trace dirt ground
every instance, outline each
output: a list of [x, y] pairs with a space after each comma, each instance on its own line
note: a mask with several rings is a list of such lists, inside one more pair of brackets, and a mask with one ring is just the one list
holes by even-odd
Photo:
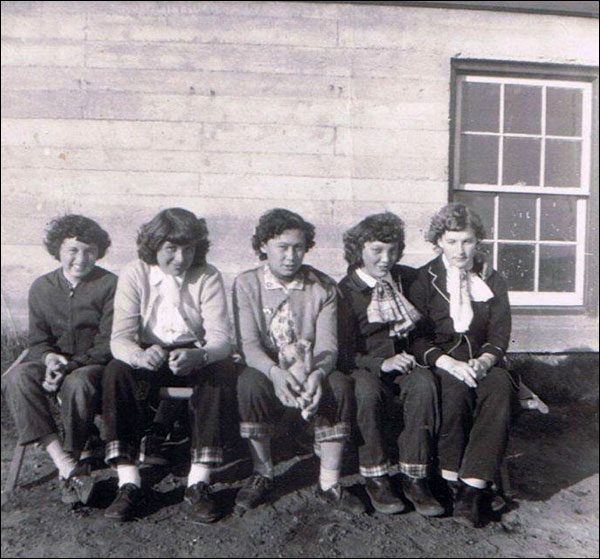
[[[182, 505], [185, 465], [171, 470], [144, 469], [144, 480], [155, 487], [140, 517], [124, 525], [103, 519], [103, 511], [114, 495], [116, 480], [112, 472], [106, 468], [95, 471], [100, 480], [98, 495], [92, 506], [72, 509], [61, 504], [57, 478], [49, 460], [40, 450], [28, 448], [18, 490], [3, 497], [1, 529], [2, 557], [599, 557], [598, 406], [596, 385], [595, 396], [565, 403], [564, 393], [558, 395], [548, 416], [533, 412], [522, 413], [513, 430], [507, 460], [514, 497], [505, 513], [489, 519], [481, 529], [469, 530], [447, 517], [427, 519], [412, 511], [390, 517], [372, 512], [359, 517], [323, 507], [313, 495], [319, 463], [305, 450], [294, 449], [288, 436], [276, 442], [277, 490], [271, 502], [240, 517], [231, 512], [236, 491], [251, 470], [250, 460], [242, 453], [215, 474], [216, 488], [224, 504], [225, 517], [214, 525], [201, 525]], [[7, 409], [2, 405], [2, 481], [4, 485], [15, 442], [15, 433]], [[359, 495], [365, 496], [350, 455], [343, 482]]]

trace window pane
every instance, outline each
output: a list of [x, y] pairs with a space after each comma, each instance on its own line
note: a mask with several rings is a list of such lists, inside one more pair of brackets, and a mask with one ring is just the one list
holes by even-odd
[[576, 241], [577, 204], [577, 200], [572, 197], [544, 196], [541, 200], [541, 209], [540, 240]]
[[511, 195], [501, 194], [499, 200], [498, 223], [498, 238], [503, 239], [528, 240], [535, 240], [535, 230], [536, 208], [535, 197], [523, 195]]
[[536, 138], [522, 138], [504, 137], [503, 177], [502, 184], [507, 185], [536, 186], [540, 186], [540, 154], [541, 140]]
[[550, 135], [573, 136], [580, 136], [582, 133], [582, 91], [577, 89], [555, 88], [547, 88], [547, 97], [546, 134]]
[[520, 245], [500, 243], [498, 247], [498, 268], [507, 281], [508, 289], [512, 291], [533, 291], [534, 287], [534, 266], [535, 250], [533, 245]]
[[469, 192], [461, 191], [460, 192], [456, 192], [454, 197], [455, 201], [464, 203], [473, 209], [481, 218], [485, 228], [486, 234], [489, 238], [493, 238], [494, 216], [494, 202], [495, 194]]
[[576, 250], [575, 246], [550, 246], [540, 245], [540, 258], [539, 291], [575, 292], [575, 287]]
[[498, 137], [494, 136], [462, 135], [460, 160], [461, 158], [460, 180], [461, 184], [469, 183], [490, 184], [497, 184]]
[[580, 141], [557, 140], [547, 139], [546, 144], [545, 169], [545, 186], [568, 187], [580, 187], [581, 145]]
[[512, 133], [541, 134], [541, 96], [542, 88], [538, 86], [505, 85], [504, 110], [504, 132]]
[[464, 82], [462, 92], [461, 119], [461, 131], [474, 131], [499, 132], [499, 110], [500, 86], [495, 84], [491, 84]]

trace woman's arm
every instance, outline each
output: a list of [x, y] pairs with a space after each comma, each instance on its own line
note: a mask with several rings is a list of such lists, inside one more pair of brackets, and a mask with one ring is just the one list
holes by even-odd
[[231, 339], [230, 324], [224, 287], [221, 274], [214, 268], [202, 285], [200, 296], [200, 309], [203, 319], [203, 325], [205, 332], [205, 344], [203, 348], [208, 354], [207, 364], [222, 360], [231, 355]]

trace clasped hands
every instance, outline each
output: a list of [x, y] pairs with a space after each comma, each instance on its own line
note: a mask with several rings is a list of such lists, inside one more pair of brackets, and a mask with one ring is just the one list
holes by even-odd
[[138, 368], [143, 368], [155, 371], [164, 365], [168, 359], [168, 365], [175, 376], [187, 376], [194, 370], [202, 367], [206, 364], [205, 353], [205, 349], [195, 348], [180, 348], [168, 351], [157, 344], [153, 344], [138, 355], [135, 363]]
[[443, 355], [437, 359], [435, 366], [444, 370], [471, 388], [476, 388], [479, 381], [483, 379], [487, 374], [488, 370], [495, 364], [496, 360], [495, 356], [488, 354], [482, 354], [480, 357], [471, 359], [467, 362], [457, 360], [448, 355]]
[[407, 374], [411, 372], [416, 365], [416, 359], [411, 355], [405, 352], [402, 352], [384, 360], [381, 366], [381, 371], [385, 373], [396, 373]]
[[[285, 405], [291, 407], [297, 407], [296, 404], [301, 403], [304, 416], [309, 417], [315, 413], [319, 405], [323, 393], [322, 386], [322, 382], [325, 377], [325, 373], [320, 369], [313, 370], [308, 376], [303, 385], [299, 383], [290, 371], [284, 369], [274, 365], [269, 372], [269, 377], [273, 384], [275, 393], [279, 400]], [[301, 402], [309, 402], [307, 405]]]

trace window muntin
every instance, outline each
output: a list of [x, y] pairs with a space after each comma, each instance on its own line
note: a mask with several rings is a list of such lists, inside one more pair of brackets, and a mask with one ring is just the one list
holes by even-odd
[[511, 304], [519, 306], [550, 305], [574, 306], [583, 304], [585, 224], [590, 187], [589, 183], [591, 128], [591, 84], [586, 82], [472, 75], [459, 75], [457, 81], [454, 177], [453, 184], [455, 199], [471, 205], [481, 216], [489, 233], [483, 245], [495, 267], [503, 273], [509, 284]]

